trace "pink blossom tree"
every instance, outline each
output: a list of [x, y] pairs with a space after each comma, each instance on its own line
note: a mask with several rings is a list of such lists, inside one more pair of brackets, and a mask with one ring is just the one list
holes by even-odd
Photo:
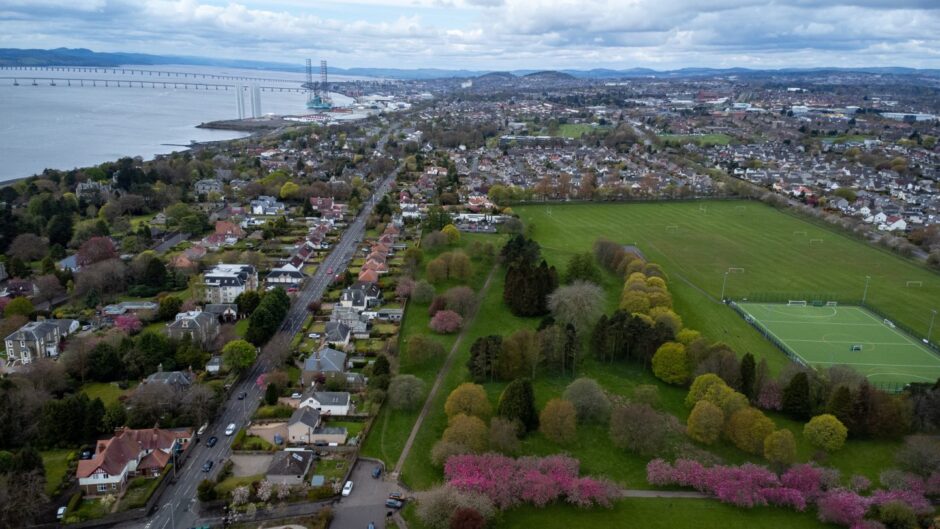
[[432, 330], [441, 334], [450, 334], [456, 332], [462, 327], [463, 319], [460, 315], [453, 311], [447, 310], [441, 310], [436, 312], [431, 320], [429, 325]]
[[870, 504], [868, 500], [854, 492], [844, 489], [836, 489], [823, 494], [817, 502], [818, 516], [821, 521], [852, 527], [861, 522]]
[[133, 334], [140, 331], [142, 327], [142, 323], [136, 315], [132, 314], [124, 314], [126, 315], [121, 315], [115, 318], [115, 327], [123, 331], [128, 334]]

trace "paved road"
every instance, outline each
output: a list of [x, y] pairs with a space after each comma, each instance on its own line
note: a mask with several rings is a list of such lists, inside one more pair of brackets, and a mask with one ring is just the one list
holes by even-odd
[[[228, 401], [224, 403], [219, 415], [211, 424], [203, 438], [215, 435], [220, 439], [214, 448], [207, 448], [204, 442], [195, 445], [185, 466], [179, 470], [177, 481], [168, 487], [161, 498], [159, 510], [146, 524], [146, 529], [166, 529], [187, 528], [196, 525], [197, 517], [194, 511], [198, 483], [207, 477], [213, 477], [219, 470], [219, 462], [230, 457], [232, 437], [224, 436], [224, 430], [228, 424], [235, 423], [239, 428], [246, 424], [257, 408], [264, 392], [255, 384], [259, 376], [280, 364], [294, 335], [300, 331], [310, 302], [320, 299], [331, 283], [333, 275], [343, 272], [354, 254], [364, 235], [366, 221], [376, 201], [388, 192], [398, 173], [397, 168], [378, 185], [372, 199], [364, 205], [361, 212], [347, 228], [328, 256], [294, 299], [280, 331], [268, 342], [249, 374], [236, 385]], [[206, 460], [215, 460], [215, 466], [208, 475], [200, 470]], [[140, 527], [140, 523], [126, 525], [122, 527]], [[236, 398], [242, 393], [247, 394], [243, 400]]]

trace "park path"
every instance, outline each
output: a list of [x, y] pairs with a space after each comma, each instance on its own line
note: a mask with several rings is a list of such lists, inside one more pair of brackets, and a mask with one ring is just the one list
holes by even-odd
[[456, 358], [460, 345], [472, 326], [484, 298], [490, 286], [492, 280], [499, 265], [494, 264], [479, 292], [479, 301], [472, 315], [457, 337], [432, 387], [404, 446], [400, 456], [393, 470], [393, 479], [398, 479], [402, 469], [418, 433], [425, 419], [429, 412], [435, 397], [443, 384], [444, 380], [451, 369]]

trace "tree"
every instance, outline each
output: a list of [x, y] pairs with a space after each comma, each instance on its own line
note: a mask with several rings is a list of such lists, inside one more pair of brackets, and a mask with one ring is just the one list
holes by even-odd
[[850, 389], [846, 386], [840, 385], [831, 394], [826, 407], [826, 412], [834, 416], [848, 428], [852, 420], [852, 397]]
[[410, 336], [407, 341], [406, 352], [407, 363], [414, 365], [419, 365], [433, 359], [443, 358], [445, 353], [443, 345], [438, 341], [433, 339], [426, 335], [419, 335]]
[[725, 431], [727, 436], [739, 449], [752, 454], [762, 454], [764, 449], [764, 441], [775, 429], [774, 423], [759, 410], [752, 407], [743, 407], [729, 416]]
[[124, 314], [115, 318], [114, 326], [127, 334], [133, 334], [139, 332], [142, 328], [142, 323], [138, 317], [134, 314]]
[[449, 526], [450, 529], [485, 529], [487, 525], [487, 521], [479, 512], [474, 509], [466, 507], [460, 507], [454, 511], [450, 519]]
[[691, 408], [699, 401], [703, 399], [710, 388], [714, 386], [722, 386], [726, 385], [723, 379], [712, 373], [706, 373], [695, 378], [685, 399], [686, 406]]
[[419, 494], [416, 511], [417, 516], [424, 526], [430, 529], [449, 529], [449, 524], [454, 512], [462, 508], [469, 508], [479, 513], [488, 521], [496, 515], [496, 510], [491, 500], [479, 493], [463, 491], [459, 491], [452, 486], [442, 485]]
[[20, 316], [28, 318], [35, 310], [32, 302], [27, 297], [17, 297], [8, 303], [4, 309], [4, 317], [9, 318], [17, 316]]
[[590, 252], [576, 254], [569, 259], [564, 278], [564, 283], [569, 284], [578, 281], [583, 281], [598, 284], [600, 283], [600, 273], [594, 262], [594, 257]]
[[764, 439], [763, 456], [770, 462], [776, 465], [785, 466], [791, 465], [796, 459], [796, 444], [795, 439], [791, 431], [787, 429], [781, 429], [773, 432]]
[[390, 363], [388, 359], [385, 355], [378, 355], [373, 363], [372, 368], [372, 376], [391, 375], [391, 367]]
[[450, 334], [458, 331], [463, 326], [463, 318], [456, 312], [449, 310], [441, 310], [436, 312], [429, 323], [429, 327], [434, 331], [441, 334]]
[[502, 353], [502, 337], [498, 335], [491, 335], [477, 338], [471, 346], [470, 355], [467, 366], [472, 379], [476, 382], [492, 381], [496, 379], [497, 366]]
[[165, 321], [174, 319], [176, 314], [179, 313], [182, 305], [182, 299], [176, 296], [164, 296], [160, 301], [157, 316], [160, 319]]
[[594, 283], [577, 280], [569, 285], [561, 286], [546, 298], [548, 306], [555, 320], [565, 325], [572, 324], [578, 332], [584, 332], [592, 328], [604, 310], [605, 298], [604, 291]]
[[270, 406], [276, 405], [278, 401], [279, 395], [279, 389], [277, 384], [271, 383], [267, 383], [265, 390], [264, 399], [266, 404]]
[[71, 215], [63, 213], [53, 216], [47, 225], [46, 230], [50, 244], [59, 245], [63, 247], [67, 246], [73, 235], [73, 221]]
[[514, 380], [506, 387], [500, 397], [497, 409], [497, 415], [521, 423], [523, 434], [536, 430], [539, 424], [538, 413], [535, 406], [533, 389], [530, 379], [523, 378]]
[[572, 403], [561, 399], [556, 398], [549, 401], [544, 408], [539, 417], [540, 431], [545, 437], [554, 442], [563, 445], [572, 443], [577, 437], [577, 416], [576, 411]]
[[397, 375], [392, 379], [388, 389], [388, 395], [389, 403], [393, 409], [402, 410], [413, 410], [419, 407], [423, 401], [425, 390], [425, 383], [420, 379], [412, 375]]
[[611, 407], [610, 400], [602, 388], [595, 380], [581, 377], [577, 379], [567, 386], [563, 394], [565, 400], [571, 402], [576, 411], [578, 421], [582, 423], [596, 422], [603, 423], [609, 419]]
[[525, 263], [532, 265], [538, 261], [540, 254], [540, 248], [537, 242], [520, 234], [517, 234], [508, 240], [501, 250], [500, 255], [501, 260], [508, 266], [512, 264]]
[[442, 257], [440, 256], [428, 262], [426, 266], [426, 276], [428, 281], [434, 284], [442, 282], [448, 278], [448, 262]]
[[457, 227], [452, 224], [448, 224], [441, 229], [441, 232], [445, 237], [448, 245], [453, 245], [457, 244], [460, 240], [461, 235]]
[[753, 400], [755, 396], [756, 363], [754, 357], [751, 353], [746, 353], [742, 358], [740, 366], [741, 391], [749, 400]]
[[207, 502], [215, 500], [217, 496], [215, 487], [216, 483], [214, 481], [207, 479], [203, 479], [199, 484], [197, 488], [197, 496], [200, 501]]
[[256, 290], [246, 290], [237, 296], [234, 301], [238, 306], [239, 315], [250, 316], [258, 306], [261, 300], [261, 297]]
[[429, 303], [435, 295], [435, 288], [427, 281], [422, 279], [417, 282], [414, 287], [411, 294], [411, 301], [423, 305]]
[[86, 266], [103, 261], [116, 258], [117, 254], [114, 244], [110, 237], [98, 236], [100, 237], [93, 237], [84, 242], [79, 248], [77, 254], [77, 263], [82, 266]]
[[905, 438], [903, 447], [897, 452], [895, 457], [898, 464], [905, 470], [927, 477], [934, 474], [940, 475], [940, 439], [926, 435], [913, 435]]
[[693, 439], [704, 444], [709, 445], [717, 441], [721, 433], [725, 418], [723, 412], [715, 405], [705, 400], [700, 400], [695, 405], [687, 421], [687, 434]]
[[464, 286], [457, 286], [448, 290], [442, 295], [447, 309], [458, 313], [461, 317], [466, 318], [470, 316], [476, 307], [478, 301], [475, 293], [470, 287]]
[[518, 316], [541, 316], [548, 312], [547, 300], [549, 295], [554, 292], [558, 284], [557, 274], [554, 267], [549, 267], [544, 260], [536, 267], [527, 262], [514, 262], [508, 266], [506, 274], [503, 295], [503, 300], [514, 314]]
[[809, 417], [811, 413], [811, 407], [809, 382], [807, 374], [803, 371], [794, 375], [783, 391], [782, 400], [782, 411], [796, 419], [805, 419]]
[[280, 187], [279, 194], [280, 198], [286, 200], [296, 198], [300, 190], [300, 186], [293, 182], [287, 181]]
[[609, 429], [609, 437], [612, 443], [619, 448], [629, 450], [644, 456], [651, 456], [669, 449], [670, 439], [679, 429], [673, 417], [658, 412], [648, 405], [644, 404], [627, 403], [621, 406], [615, 407], [612, 412]]
[[511, 455], [516, 453], [520, 450], [519, 433], [519, 425], [514, 421], [499, 417], [493, 417], [490, 423], [490, 431], [489, 443], [490, 449], [504, 454]]
[[477, 384], [469, 383], [463, 383], [452, 391], [445, 402], [445, 412], [448, 417], [452, 417], [458, 414], [464, 414], [483, 418], [487, 418], [492, 413], [492, 409], [485, 391], [483, 387]]
[[7, 251], [8, 255], [18, 258], [26, 262], [37, 260], [45, 256], [48, 251], [48, 245], [44, 239], [32, 233], [23, 233], [15, 237], [11, 243]]
[[680, 385], [686, 385], [690, 376], [689, 362], [685, 346], [677, 342], [667, 342], [658, 348], [652, 359], [652, 366], [654, 375], [658, 378], [669, 384]]
[[254, 363], [256, 356], [256, 349], [254, 345], [244, 340], [235, 340], [225, 345], [222, 350], [224, 364], [230, 369], [237, 371], [243, 371], [248, 368]]
[[448, 264], [448, 277], [452, 279], [456, 279], [464, 281], [468, 280], [472, 274], [472, 265], [469, 256], [465, 253], [461, 251], [452, 251], [454, 252], [449, 252], [450, 260]]
[[517, 330], [503, 340], [501, 348], [498, 352], [497, 370], [502, 380], [511, 380], [529, 375], [533, 375], [539, 355], [538, 337], [532, 329], [523, 328]]
[[467, 447], [470, 451], [478, 453], [486, 450], [488, 439], [488, 432], [487, 427], [483, 420], [478, 417], [460, 413], [450, 418], [447, 427], [443, 433], [442, 440], [447, 443], [461, 444]]
[[804, 437], [812, 444], [828, 452], [833, 452], [841, 449], [845, 442], [848, 432], [847, 428], [834, 416], [829, 414], [823, 414], [814, 417], [804, 426], [803, 433]]

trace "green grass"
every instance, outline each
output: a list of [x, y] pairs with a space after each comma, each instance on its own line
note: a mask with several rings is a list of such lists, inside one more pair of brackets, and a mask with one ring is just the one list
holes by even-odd
[[589, 123], [578, 123], [574, 124], [560, 124], [556, 136], [574, 139], [577, 139], [586, 134], [602, 127], [597, 127]]
[[78, 509], [73, 512], [68, 513], [66, 521], [81, 521], [101, 518], [108, 514], [99, 499], [87, 499], [82, 501]]
[[74, 452], [73, 450], [64, 449], [60, 450], [49, 450], [41, 452], [45, 473], [46, 480], [45, 489], [46, 494], [51, 497], [65, 476], [68, 471], [68, 458], [69, 454]]
[[127, 389], [120, 389], [117, 384], [109, 383], [86, 383], [80, 389], [81, 393], [87, 395], [89, 399], [93, 400], [96, 398], [100, 398], [105, 406], [107, 407], [116, 402], [123, 395], [129, 394], [137, 384], [136, 382], [130, 382]]
[[[728, 275], [726, 295], [735, 299], [764, 294], [811, 296], [826, 294], [846, 299], [861, 299], [867, 275], [871, 277], [867, 303], [922, 334], [926, 333], [932, 309], [940, 297], [940, 276], [923, 266], [811, 222], [781, 212], [755, 201], [701, 201], [632, 204], [580, 204], [541, 206], [520, 206], [513, 208], [532, 228], [549, 262], [563, 269], [571, 254], [588, 251], [599, 236], [627, 244], [637, 243], [650, 261], [660, 264], [669, 276], [669, 288], [674, 298], [674, 305], [688, 327], [701, 330], [710, 339], [726, 342], [740, 353], [748, 351], [766, 359], [776, 370], [787, 362], [784, 356], [728, 307], [718, 302], [725, 274], [731, 266], [745, 271]], [[923, 287], [906, 287], [907, 281], [922, 281]], [[822, 243], [809, 244], [811, 239], [822, 239]], [[679, 227], [674, 231], [665, 230], [670, 225]]]
[[658, 137], [667, 143], [683, 145], [689, 143], [694, 143], [700, 146], [727, 145], [735, 139], [725, 134], [696, 134], [692, 135], [670, 134], [662, 134]]
[[240, 338], [244, 339], [246, 333], [248, 328], [249, 321], [247, 318], [240, 320], [235, 324], [234, 329], [236, 335]]
[[232, 492], [236, 488], [240, 486], [247, 486], [254, 482], [262, 480], [265, 476], [262, 474], [259, 475], [245, 476], [238, 477], [234, 476], [230, 476], [216, 485], [215, 490], [220, 496], [224, 496]]
[[132, 478], [128, 485], [125, 493], [119, 501], [117, 512], [138, 508], [145, 506], [148, 500], [161, 481], [159, 478], [154, 478], [141, 476], [141, 477]]
[[526, 529], [536, 527], [543, 529], [568, 529], [578, 527], [592, 527], [610, 529], [658, 529], [690, 528], [703, 529], [818, 529], [834, 527], [819, 522], [811, 512], [799, 513], [781, 508], [764, 507], [746, 510], [722, 504], [712, 500], [645, 498], [629, 498], [616, 502], [612, 509], [599, 508], [583, 510], [563, 505], [552, 505], [545, 508], [521, 507], [505, 512], [497, 526], [501, 529]]
[[[875, 383], [902, 385], [911, 382], [932, 382], [940, 378], [940, 358], [915, 339], [904, 333], [885, 324], [883, 320], [862, 308], [853, 306], [821, 307], [780, 304], [738, 303], [740, 307], [763, 328], [807, 364], [823, 368], [838, 364], [851, 366]], [[861, 345], [862, 351], [851, 351], [852, 345]]]

